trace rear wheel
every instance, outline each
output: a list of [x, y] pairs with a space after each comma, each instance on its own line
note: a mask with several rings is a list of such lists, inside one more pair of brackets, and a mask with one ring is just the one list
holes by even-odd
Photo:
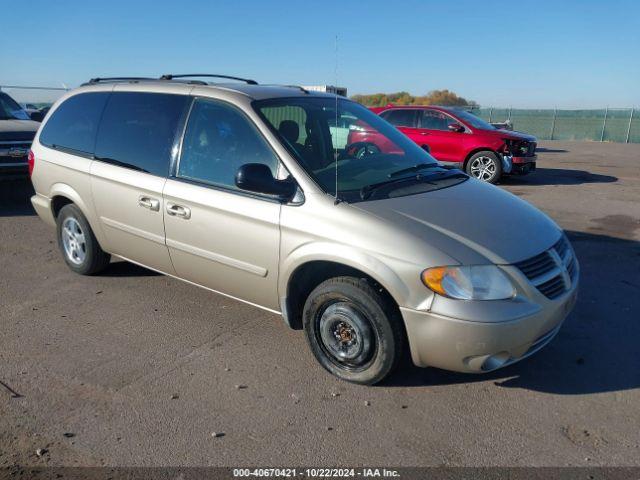
[[305, 333], [312, 352], [320, 364], [333, 375], [350, 382], [361, 384], [375, 384], [384, 379], [397, 365], [402, 355], [405, 339], [402, 323], [396, 309], [382, 293], [365, 280], [352, 277], [336, 277], [323, 282], [311, 292], [305, 304], [303, 318]]
[[502, 174], [502, 165], [500, 160], [495, 153], [488, 151], [482, 151], [473, 155], [467, 162], [466, 170], [469, 175], [475, 178], [485, 182], [494, 184], [498, 182]]
[[110, 263], [110, 255], [102, 250], [88, 222], [78, 207], [72, 204], [68, 204], [61, 209], [56, 219], [58, 243], [64, 259], [71, 270], [82, 275], [93, 275], [104, 269]]

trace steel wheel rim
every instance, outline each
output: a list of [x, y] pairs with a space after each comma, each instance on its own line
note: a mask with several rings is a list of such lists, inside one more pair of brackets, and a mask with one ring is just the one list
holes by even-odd
[[84, 261], [86, 257], [86, 240], [85, 235], [78, 221], [74, 217], [69, 217], [63, 221], [61, 234], [64, 251], [66, 256], [69, 261], [76, 265], [81, 265]]
[[333, 363], [344, 369], [351, 370], [364, 369], [374, 356], [376, 345], [376, 339], [375, 334], [369, 322], [361, 311], [350, 302], [339, 301], [331, 304], [319, 313], [317, 324], [317, 331], [321, 346]]
[[471, 165], [471, 175], [476, 178], [483, 181], [487, 181], [491, 179], [495, 176], [497, 168], [495, 161], [491, 158], [487, 156], [482, 156], [475, 158]]

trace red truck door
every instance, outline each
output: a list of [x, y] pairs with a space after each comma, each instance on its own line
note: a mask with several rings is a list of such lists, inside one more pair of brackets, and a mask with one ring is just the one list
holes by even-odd
[[454, 118], [438, 110], [425, 109], [421, 111], [419, 128], [415, 129], [419, 132], [417, 136], [421, 139], [416, 143], [428, 145], [430, 153], [438, 160], [442, 162], [453, 163], [464, 162], [463, 153], [464, 132], [458, 132], [449, 130], [449, 124], [460, 124]]

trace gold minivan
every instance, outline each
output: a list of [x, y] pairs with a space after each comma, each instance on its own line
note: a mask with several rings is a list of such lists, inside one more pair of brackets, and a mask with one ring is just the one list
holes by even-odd
[[[310, 348], [322, 367], [348, 381], [371, 385], [387, 377], [406, 352], [416, 365], [479, 373], [501, 368], [534, 353], [551, 341], [575, 303], [580, 266], [562, 229], [536, 208], [499, 188], [469, 177], [462, 171], [445, 167], [379, 116], [345, 98], [289, 86], [262, 86], [251, 80], [221, 76], [226, 83], [211, 83], [201, 80], [215, 75], [166, 75], [158, 79], [125, 78], [95, 79], [61, 98], [45, 118], [28, 156], [34, 189], [33, 206], [42, 219], [56, 228], [59, 246], [69, 269], [86, 276], [100, 273], [115, 256], [281, 315], [291, 328], [304, 329]], [[351, 132], [364, 130], [374, 134], [350, 143]]]

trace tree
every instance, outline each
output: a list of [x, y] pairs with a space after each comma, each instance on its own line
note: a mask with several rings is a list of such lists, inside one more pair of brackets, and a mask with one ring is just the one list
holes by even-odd
[[445, 89], [443, 90], [434, 90], [422, 96], [414, 96], [404, 91], [393, 93], [379, 93], [367, 95], [355, 95], [351, 97], [354, 101], [361, 103], [366, 106], [373, 107], [385, 106], [389, 104], [400, 105], [432, 105], [455, 106], [477, 106], [476, 102], [467, 100], [451, 91]]

